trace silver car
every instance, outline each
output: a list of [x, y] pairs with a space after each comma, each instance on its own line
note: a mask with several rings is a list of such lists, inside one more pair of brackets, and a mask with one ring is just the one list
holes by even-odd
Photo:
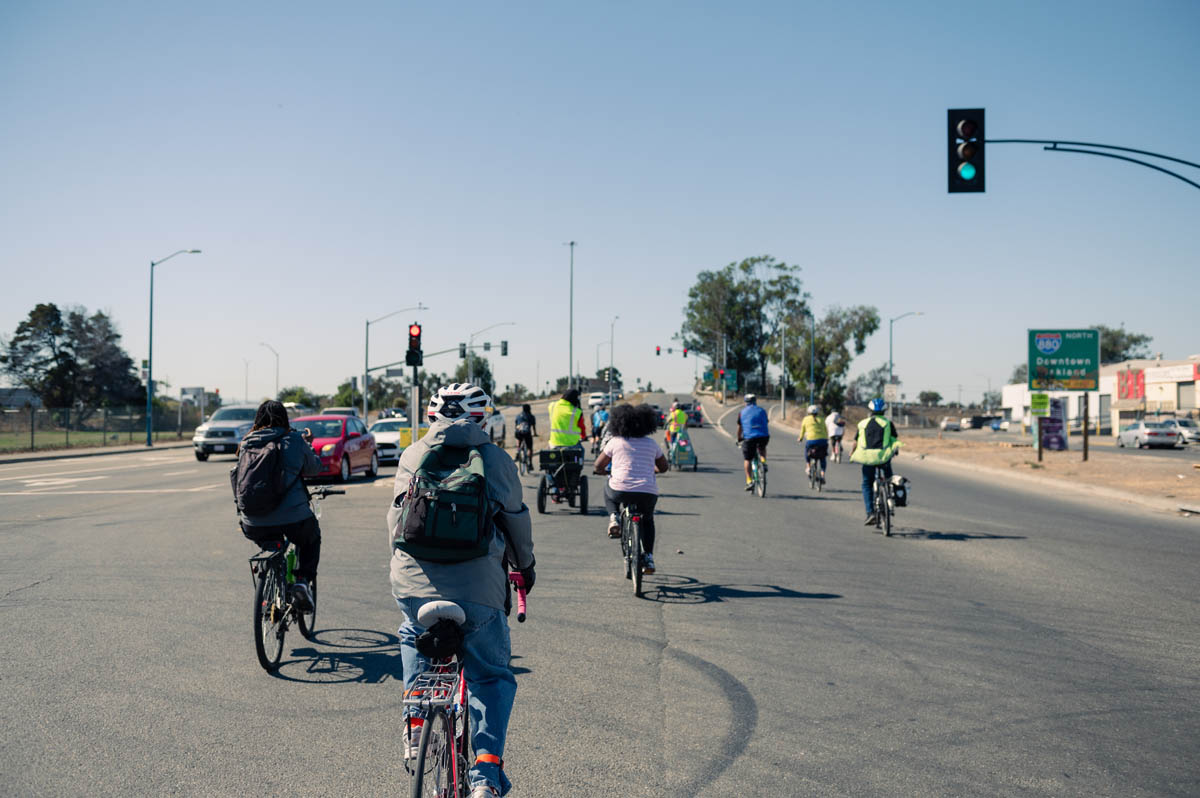
[[192, 442], [196, 459], [200, 461], [206, 461], [210, 454], [236, 454], [241, 439], [252, 427], [257, 409], [256, 405], [235, 405], [220, 408], [194, 431]]
[[1188, 418], [1169, 418], [1162, 421], [1169, 426], [1173, 427], [1180, 436], [1179, 444], [1182, 445], [1189, 443], [1200, 443], [1200, 427], [1195, 420]]
[[1164, 421], [1140, 420], [1121, 428], [1118, 437], [1118, 443], [1120, 447], [1132, 446], [1138, 448], [1158, 446], [1167, 447], [1174, 447], [1180, 441], [1180, 435], [1173, 426]]

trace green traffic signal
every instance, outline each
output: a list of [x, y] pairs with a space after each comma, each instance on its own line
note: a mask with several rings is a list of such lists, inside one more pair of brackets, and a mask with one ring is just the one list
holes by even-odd
[[958, 166], [957, 170], [960, 177], [966, 181], [971, 181], [976, 177], [977, 171], [974, 165], [968, 162], [964, 162]]
[[947, 115], [948, 189], [949, 193], [980, 193], [985, 191], [985, 110], [981, 108], [969, 109], [949, 109]]

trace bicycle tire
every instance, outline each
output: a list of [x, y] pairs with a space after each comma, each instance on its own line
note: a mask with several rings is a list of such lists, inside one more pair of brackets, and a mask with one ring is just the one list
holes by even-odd
[[578, 510], [580, 515], [586, 515], [588, 511], [588, 507], [589, 491], [586, 477], [581, 476], [579, 481], [578, 492]]
[[890, 536], [892, 525], [892, 512], [891, 505], [888, 500], [888, 491], [886, 482], [881, 482], [882, 492], [881, 509], [883, 528], [883, 533], [885, 537]]
[[641, 564], [642, 550], [641, 543], [640, 522], [631, 522], [631, 553], [634, 595], [639, 598], [642, 596], [642, 571]]
[[526, 476], [527, 471], [526, 461], [524, 455], [523, 443], [521, 448], [517, 451], [517, 463], [519, 474], [519, 476]]
[[546, 514], [547, 486], [547, 477], [544, 475], [539, 481], [537, 492], [536, 503], [537, 509], [539, 514]]
[[622, 563], [624, 571], [624, 577], [627, 579], [632, 579], [630, 551], [631, 538], [630, 521], [628, 514], [626, 513], [622, 515], [621, 524], [621, 543]]
[[315, 620], [317, 612], [318, 588], [316, 576], [309, 583], [310, 590], [312, 597], [312, 609], [307, 612], [298, 612], [297, 615], [299, 630], [304, 638], [310, 640], [314, 640], [315, 630]]
[[260, 573], [255, 593], [253, 619], [256, 655], [261, 666], [268, 672], [273, 672], [278, 666], [282, 653], [285, 629], [282, 616], [275, 620], [275, 614], [284, 612], [282, 601], [278, 601], [280, 582], [275, 567], [267, 566]]
[[755, 491], [760, 498], [765, 498], [766, 488], [767, 482], [766, 473], [760, 461], [756, 467]]
[[454, 777], [450, 756], [453, 737], [450, 720], [443, 709], [437, 708], [426, 718], [421, 728], [417, 760], [411, 774], [411, 798], [437, 798], [453, 795]]

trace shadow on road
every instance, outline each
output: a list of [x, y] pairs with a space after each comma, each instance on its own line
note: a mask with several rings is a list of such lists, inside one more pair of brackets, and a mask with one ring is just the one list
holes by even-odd
[[892, 531], [893, 537], [939, 541], [997, 540], [1025, 540], [1027, 536], [1019, 535], [1000, 535], [981, 533], [955, 532], [943, 532], [916, 528], [894, 527]]
[[[283, 661], [273, 675], [282, 680], [312, 684], [381, 683], [391, 678], [400, 679], [402, 670], [398, 637], [389, 633], [363, 629], [331, 629], [317, 631], [312, 642], [334, 650], [324, 650], [309, 646], [292, 648], [291, 659]], [[304, 640], [297, 634], [298, 641]]]
[[[839, 497], [826, 495], [835, 491], [825, 491], [821, 492], [813, 492], [797, 494], [775, 494], [773, 498], [787, 500], [811, 500], [834, 501], [851, 501], [852, 499], [848, 497]], [[768, 492], [768, 498], [772, 497]]]
[[698, 604], [727, 601], [731, 599], [752, 598], [829, 599], [839, 599], [842, 595], [827, 593], [806, 593], [775, 585], [730, 585], [703, 583], [691, 577], [668, 574], [658, 574], [645, 576], [643, 599], [662, 603], [683, 604]]

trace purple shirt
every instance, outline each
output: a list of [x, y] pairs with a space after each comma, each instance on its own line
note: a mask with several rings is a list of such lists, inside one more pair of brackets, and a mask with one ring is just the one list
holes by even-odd
[[630, 438], [614, 437], [606, 445], [603, 453], [611, 458], [612, 464], [609, 485], [613, 490], [657, 494], [657, 487], [655, 475], [655, 459], [665, 456], [657, 442], [650, 437]]

